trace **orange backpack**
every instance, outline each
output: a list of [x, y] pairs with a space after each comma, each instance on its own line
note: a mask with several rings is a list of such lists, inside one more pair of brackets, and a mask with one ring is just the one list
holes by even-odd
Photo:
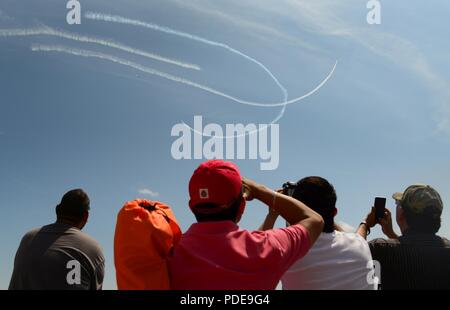
[[168, 206], [160, 202], [141, 199], [137, 199], [126, 203], [118, 214], [114, 240], [114, 257], [116, 272], [117, 285], [119, 290], [165, 290], [170, 289], [168, 269], [166, 260], [171, 251], [173, 246], [177, 244], [181, 237], [181, 231], [173, 213]]

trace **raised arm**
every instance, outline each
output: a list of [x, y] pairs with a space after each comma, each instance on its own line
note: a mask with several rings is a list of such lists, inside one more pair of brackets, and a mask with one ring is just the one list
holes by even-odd
[[[308, 232], [311, 244], [313, 244], [321, 233], [322, 233], [324, 222], [321, 216], [301, 202], [295, 199], [272, 190], [263, 185], [257, 183], [245, 178], [243, 179], [244, 191], [244, 196], [246, 200], [256, 199], [262, 202], [286, 220], [291, 225], [301, 224]], [[270, 227], [269, 223], [273, 226], [275, 218], [270, 218], [264, 226]]]

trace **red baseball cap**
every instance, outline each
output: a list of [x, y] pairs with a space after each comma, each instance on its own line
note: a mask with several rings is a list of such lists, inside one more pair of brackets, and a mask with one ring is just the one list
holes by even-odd
[[[241, 198], [242, 192], [242, 179], [238, 167], [234, 163], [222, 160], [209, 160], [201, 164], [194, 172], [189, 183], [189, 191], [190, 197], [189, 206], [197, 212], [206, 213], [215, 213], [232, 206], [234, 202]], [[211, 203], [218, 207], [210, 209], [195, 208], [198, 204]], [[245, 203], [245, 199], [241, 199], [240, 214], [242, 214]]]

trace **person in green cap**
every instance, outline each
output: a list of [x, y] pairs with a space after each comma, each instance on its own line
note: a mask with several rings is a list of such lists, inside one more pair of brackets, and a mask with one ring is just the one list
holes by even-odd
[[[378, 222], [381, 226], [384, 233], [389, 239], [380, 238], [372, 240], [369, 244], [373, 259], [379, 263], [381, 278], [381, 289], [450, 289], [450, 241], [437, 235], [441, 225], [441, 217], [443, 209], [443, 202], [438, 192], [430, 186], [418, 184], [409, 186], [404, 192], [393, 194], [393, 198], [396, 202], [396, 220], [401, 232], [400, 237], [395, 233], [392, 224], [391, 213], [386, 209], [383, 219]], [[377, 224], [374, 207], [363, 222], [368, 230]]]

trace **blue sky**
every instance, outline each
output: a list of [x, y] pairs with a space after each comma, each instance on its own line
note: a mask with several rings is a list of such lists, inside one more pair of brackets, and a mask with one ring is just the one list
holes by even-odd
[[[116, 213], [125, 201], [142, 196], [150, 198], [149, 191], [159, 194], [155, 198], [171, 204], [184, 230], [195, 220], [188, 210], [187, 183], [199, 160], [173, 160], [170, 151], [174, 138], [170, 136], [172, 126], [183, 121], [192, 125], [194, 115], [203, 115], [204, 121], [222, 124], [237, 122], [264, 124], [276, 117], [281, 108], [257, 108], [240, 105], [220, 97], [109, 61], [52, 52], [32, 52], [31, 45], [62, 45], [111, 55], [206, 85], [249, 101], [266, 102], [283, 101], [282, 92], [258, 66], [226, 50], [143, 28], [83, 19], [81, 25], [67, 25], [65, 1], [45, 1], [3, 0], [0, 4], [0, 30], [32, 28], [47, 26], [69, 33], [111, 40], [144, 51], [187, 63], [197, 64], [202, 70], [191, 70], [113, 48], [45, 35], [0, 38], [0, 230], [0, 289], [7, 288], [18, 243], [27, 230], [52, 222], [54, 218], [54, 207], [68, 189], [82, 187], [90, 194], [92, 210], [90, 220], [85, 230], [100, 242], [107, 258], [106, 288], [115, 288], [112, 245]], [[440, 193], [446, 205], [450, 202], [450, 68], [447, 17], [450, 7], [449, 1], [382, 1], [382, 25], [368, 25], [366, 21], [366, 1], [296, 1], [292, 0], [162, 1], [82, 1], [82, 12], [94, 11], [157, 24], [222, 42], [258, 60], [268, 67], [289, 92], [289, 98], [301, 96], [316, 86], [329, 72], [337, 59], [338, 65], [330, 81], [313, 96], [287, 107], [286, 113], [280, 121], [280, 165], [275, 171], [259, 171], [259, 160], [238, 160], [242, 174], [274, 188], [289, 180], [295, 180], [308, 175], [322, 175], [334, 184], [338, 194], [338, 219], [356, 227], [367, 212], [375, 196], [387, 196], [417, 182], [432, 184]], [[249, 229], [257, 228], [265, 215], [266, 207], [252, 201], [248, 206], [241, 225]], [[440, 234], [450, 238], [450, 213], [445, 209]], [[372, 236], [381, 236], [378, 227]], [[393, 201], [388, 199], [388, 207], [393, 208]]]

